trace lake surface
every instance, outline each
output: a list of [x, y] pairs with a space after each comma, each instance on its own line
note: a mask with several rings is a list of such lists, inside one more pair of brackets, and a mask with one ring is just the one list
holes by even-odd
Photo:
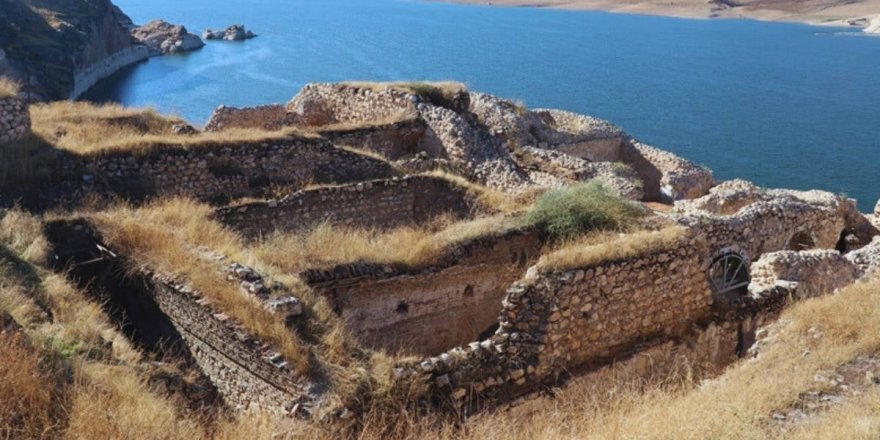
[[119, 73], [90, 94], [94, 100], [115, 100], [131, 106], [151, 106], [201, 124], [219, 104], [241, 106], [288, 101], [305, 83], [356, 80], [454, 79], [469, 84], [470, 88], [524, 101], [530, 107], [553, 107], [592, 115], [612, 121], [641, 140], [711, 167], [720, 179], [741, 177], [766, 187], [820, 188], [858, 198], [862, 211], [870, 211], [880, 195], [880, 39], [840, 29], [742, 20], [698, 20], [525, 8], [499, 8], [397, 0], [115, 0], [138, 24], [157, 18], [186, 25], [193, 33], [241, 22], [260, 36], [245, 42], [209, 42], [205, 48], [192, 54], [155, 58]]

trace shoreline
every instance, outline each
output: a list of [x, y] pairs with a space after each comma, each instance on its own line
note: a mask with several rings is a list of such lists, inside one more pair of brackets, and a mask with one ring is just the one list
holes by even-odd
[[[751, 8], [747, 6], [724, 6], [725, 0], [719, 0], [715, 3], [686, 0], [677, 3], [654, 0], [626, 0], [620, 1], [606, 0], [430, 0], [454, 4], [499, 7], [509, 7], [601, 12], [619, 14], [642, 15], [689, 19], [712, 19], [751, 20], [770, 22], [785, 22], [827, 27], [838, 27], [861, 31], [871, 34], [880, 34], [880, 29], [876, 29], [876, 23], [880, 23], [880, 0], [869, 0], [860, 4], [842, 4], [818, 10], [793, 10], [789, 11]], [[749, 4], [753, 2], [743, 2]]]

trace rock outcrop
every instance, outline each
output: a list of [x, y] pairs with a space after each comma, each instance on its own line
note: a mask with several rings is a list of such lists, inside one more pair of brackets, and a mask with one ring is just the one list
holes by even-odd
[[256, 37], [257, 35], [252, 32], [247, 30], [243, 25], [232, 25], [223, 30], [213, 30], [209, 29], [204, 31], [203, 38], [207, 40], [215, 40], [238, 41], [249, 39]]
[[0, 98], [0, 146], [15, 142], [23, 138], [30, 130], [31, 123], [28, 108], [25, 102], [18, 98], [14, 97], [8, 97], [6, 98]]
[[7, 62], [0, 75], [16, 78], [24, 85], [23, 92], [34, 100], [44, 100], [77, 98], [98, 81], [133, 63], [146, 59], [149, 55], [148, 48], [133, 43], [128, 27], [132, 21], [108, 0], [48, 0], [40, 3], [40, 8], [32, 8], [30, 2], [23, 0], [0, 0], [0, 48], [5, 52]]
[[139, 42], [150, 48], [151, 55], [155, 56], [163, 54], [186, 52], [198, 49], [206, 45], [198, 36], [188, 32], [184, 26], [171, 24], [162, 20], [154, 20], [144, 25], [136, 27], [131, 30], [132, 37]]

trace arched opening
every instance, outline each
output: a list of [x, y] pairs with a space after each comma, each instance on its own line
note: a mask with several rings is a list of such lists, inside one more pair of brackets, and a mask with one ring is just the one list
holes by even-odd
[[713, 293], [720, 295], [731, 294], [746, 294], [748, 285], [750, 281], [750, 277], [748, 265], [744, 258], [738, 254], [731, 252], [722, 255], [715, 259], [708, 269], [708, 277]]
[[811, 249], [816, 247], [815, 241], [811, 235], [805, 231], [799, 231], [791, 237], [786, 246], [786, 250], [801, 251]]

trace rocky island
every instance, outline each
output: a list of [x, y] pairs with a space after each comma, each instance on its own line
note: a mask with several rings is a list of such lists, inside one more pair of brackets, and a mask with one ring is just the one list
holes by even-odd
[[131, 34], [134, 39], [140, 43], [150, 48], [151, 54], [154, 56], [163, 54], [187, 52], [204, 47], [205, 43], [196, 35], [189, 33], [185, 27], [178, 25], [173, 25], [162, 20], [154, 20], [144, 25], [131, 28]]
[[223, 30], [214, 30], [208, 29], [203, 32], [203, 38], [207, 40], [243, 41], [243, 40], [255, 38], [256, 34], [248, 30], [242, 25], [232, 25]]

